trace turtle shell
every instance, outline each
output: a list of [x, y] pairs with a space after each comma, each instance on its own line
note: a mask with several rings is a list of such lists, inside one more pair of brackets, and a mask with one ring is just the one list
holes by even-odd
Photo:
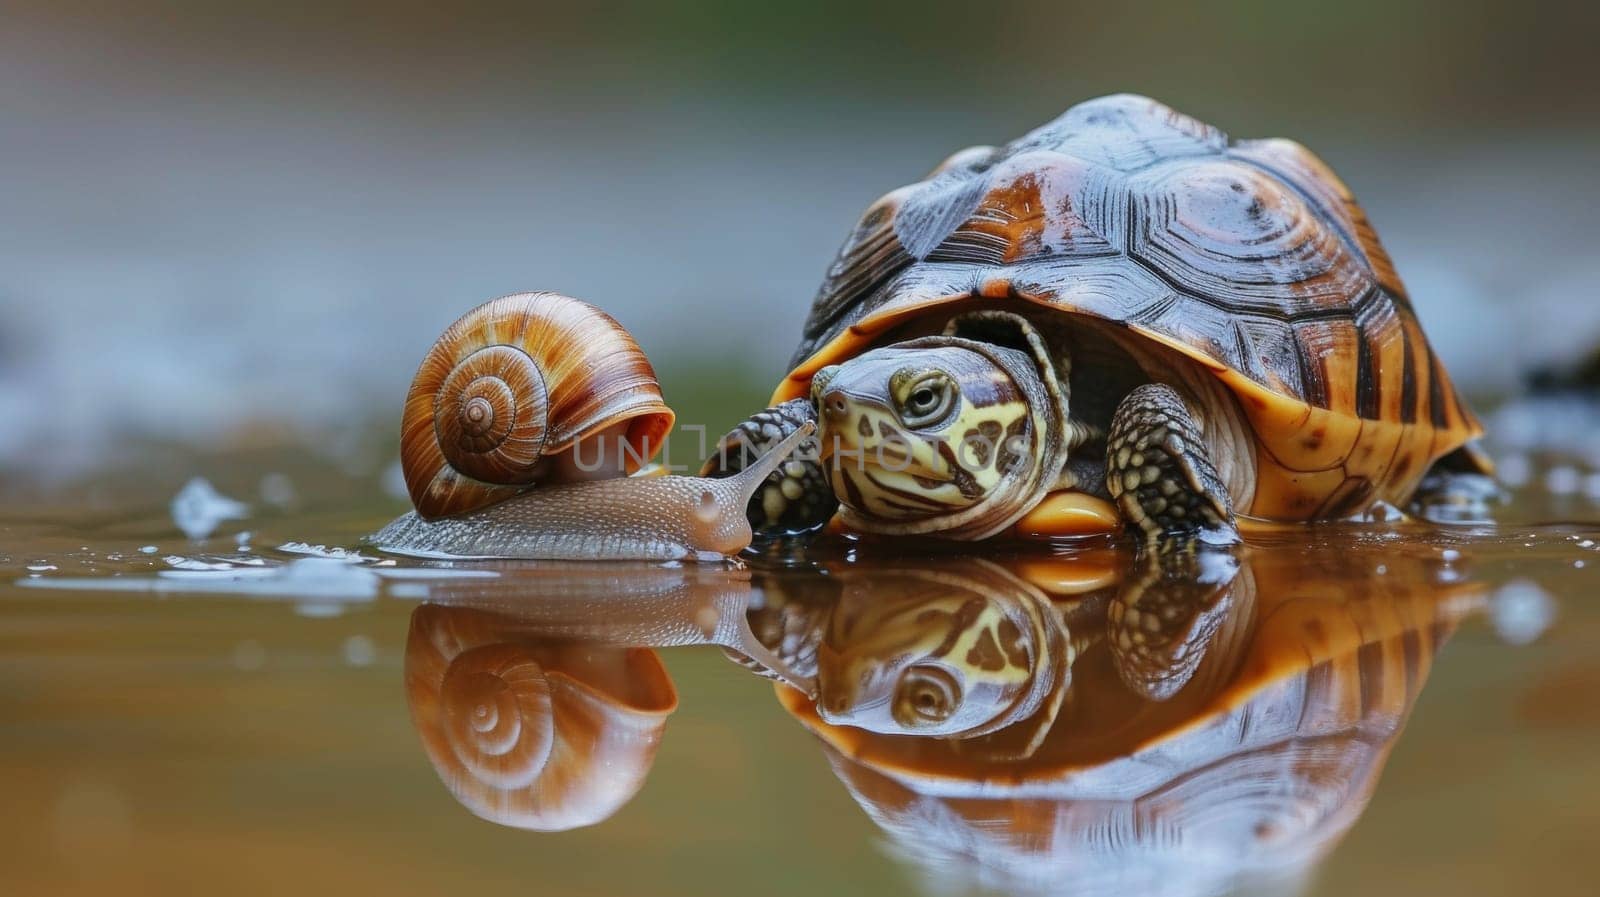
[[1349, 516], [1380, 500], [1403, 502], [1432, 462], [1482, 433], [1427, 341], [1393, 264], [1351, 192], [1321, 160], [1297, 143], [1278, 139], [1233, 141], [1220, 131], [1148, 98], [1122, 95], [1088, 101], [1005, 147], [975, 147], [955, 154], [921, 182], [888, 193], [868, 209], [838, 254], [815, 299], [789, 373], [774, 402], [805, 395], [814, 372], [866, 350], [920, 315], [958, 303], [1018, 300], [1106, 322], [1199, 364], [1231, 391], [1256, 440], [1255, 487], [1237, 503], [1240, 512], [1263, 518], [1291, 520]]

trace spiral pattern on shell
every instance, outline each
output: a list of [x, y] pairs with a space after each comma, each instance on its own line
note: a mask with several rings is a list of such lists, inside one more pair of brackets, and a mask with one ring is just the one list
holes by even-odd
[[652, 366], [629, 334], [613, 318], [585, 302], [545, 291], [505, 296], [473, 309], [446, 329], [423, 359], [408, 393], [402, 423], [401, 462], [409, 493], [419, 515], [427, 519], [457, 515], [504, 500], [553, 475], [546, 460], [573, 449], [580, 440], [613, 432], [628, 444], [622, 458], [629, 472], [656, 452], [675, 417], [663, 401]]
[[424, 605], [413, 612], [406, 651], [406, 687], [413, 721], [428, 757], [451, 794], [472, 813], [499, 824], [542, 831], [564, 830], [594, 824], [611, 816], [637, 792], [652, 765], [666, 719], [676, 706], [676, 692], [657, 654], [649, 649], [608, 647], [530, 638], [511, 618], [472, 609]]
[[477, 647], [458, 656], [447, 670], [440, 689], [444, 729], [456, 762], [475, 780], [500, 791], [532, 786], [548, 761], [554, 742], [551, 686], [545, 669], [516, 644]]

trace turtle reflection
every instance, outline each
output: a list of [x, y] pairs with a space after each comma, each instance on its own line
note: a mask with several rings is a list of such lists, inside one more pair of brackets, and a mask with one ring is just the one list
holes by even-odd
[[815, 711], [823, 722], [885, 734], [915, 735], [969, 741], [993, 735], [1024, 754], [1033, 751], [1050, 730], [1068, 693], [1075, 660], [1081, 652], [1102, 645], [1121, 681], [1137, 696], [1159, 702], [1179, 693], [1204, 668], [1203, 682], [1215, 685], [1233, 669], [1241, 633], [1248, 630], [1250, 588], [1237, 588], [1238, 562], [1230, 553], [1154, 552], [1125, 578], [1115, 555], [1065, 559], [1024, 559], [1002, 562], [967, 557], [841, 567], [829, 578], [834, 592], [828, 601], [799, 586], [807, 581], [775, 575], [763, 581], [766, 603], [752, 614], [752, 629], [791, 665], [814, 677], [820, 690]]
[[820, 716], [831, 723], [856, 726], [874, 731], [971, 738], [1037, 717], [1044, 726], [1057, 712], [1074, 651], [1060, 610], [1042, 594], [995, 564], [976, 561], [848, 577], [839, 603], [830, 617], [817, 654]]
[[[837, 777], [899, 852], [946, 892], [966, 884], [1016, 892], [1208, 894], [1297, 874], [1328, 850], [1361, 814], [1440, 646], [1476, 594], [1429, 555], [1383, 554], [1318, 562], [1298, 552], [1245, 554], [1236, 565], [1205, 555], [1137, 567], [1114, 584], [1092, 584], [1097, 575], [1047, 574], [1030, 565], [962, 561], [964, 586], [946, 566], [926, 572], [863, 572], [839, 597], [816, 655], [820, 702], [779, 687], [782, 706], [820, 738]], [[901, 724], [891, 708], [898, 686], [885, 685], [930, 662], [929, 653], [962, 679], [961, 697], [984, 708], [958, 707], [938, 738], [912, 736], [930, 727]], [[952, 646], [971, 645], [1023, 616], [1060, 627], [1039, 649], [1019, 649], [1001, 674]], [[1030, 675], [1058, 683], [1031, 718], [1021, 719]], [[983, 597], [984, 609], [954, 616], [958, 593]], [[828, 696], [840, 693], [869, 710], [827, 707]], [[1073, 579], [1087, 584], [1068, 597], [1045, 587]], [[965, 638], [948, 638], [956, 618], [968, 621]], [[903, 628], [899, 635], [872, 631], [874, 626]], [[874, 589], [885, 603], [868, 607]]]

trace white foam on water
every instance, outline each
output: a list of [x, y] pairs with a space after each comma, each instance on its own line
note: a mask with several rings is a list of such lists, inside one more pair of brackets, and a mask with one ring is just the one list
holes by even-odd
[[331, 547], [321, 544], [311, 544], [304, 542], [291, 541], [278, 546], [278, 550], [285, 553], [310, 556], [343, 561], [350, 563], [372, 563], [381, 562], [377, 558], [337, 546]]

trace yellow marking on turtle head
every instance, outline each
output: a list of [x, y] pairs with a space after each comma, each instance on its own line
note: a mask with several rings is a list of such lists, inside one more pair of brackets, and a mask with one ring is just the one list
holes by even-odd
[[835, 613], [819, 653], [820, 711], [831, 721], [882, 731], [912, 731], [949, 734], [982, 726], [1010, 707], [1032, 680], [1034, 659], [1021, 631], [999, 605], [966, 589], [927, 589], [929, 582], [917, 578], [905, 595], [883, 594]]

